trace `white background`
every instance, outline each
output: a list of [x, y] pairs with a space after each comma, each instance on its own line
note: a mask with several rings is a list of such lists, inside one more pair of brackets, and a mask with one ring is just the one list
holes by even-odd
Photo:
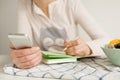
[[[112, 37], [115, 38], [120, 38], [120, 0], [82, 0], [83, 2], [83, 3], [90, 13], [95, 19], [98, 23], [104, 30], [105, 31]], [[17, 0], [0, 0], [0, 54], [9, 54], [9, 47], [8, 49], [9, 42], [7, 36], [9, 33], [13, 33], [16, 32], [17, 28]], [[86, 33], [82, 32], [83, 33], [85, 34]], [[87, 36], [88, 35], [84, 36], [87, 37]]]

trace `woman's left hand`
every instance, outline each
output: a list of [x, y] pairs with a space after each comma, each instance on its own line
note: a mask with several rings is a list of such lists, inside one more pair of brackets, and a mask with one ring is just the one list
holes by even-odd
[[74, 39], [76, 40], [65, 40], [64, 44], [65, 46], [65, 50], [63, 50], [67, 53], [66, 54], [74, 56], [83, 56], [90, 55], [92, 52], [90, 48], [85, 41], [79, 38]]

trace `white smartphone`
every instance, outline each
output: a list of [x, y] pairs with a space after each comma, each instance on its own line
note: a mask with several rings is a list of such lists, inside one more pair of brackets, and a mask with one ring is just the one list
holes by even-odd
[[17, 49], [25, 48], [30, 47], [34, 46], [33, 45], [33, 42], [32, 42], [27, 34], [9, 34], [8, 37], [12, 45]]

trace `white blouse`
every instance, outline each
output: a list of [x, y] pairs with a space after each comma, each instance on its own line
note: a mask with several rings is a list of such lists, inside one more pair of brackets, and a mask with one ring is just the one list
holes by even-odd
[[[55, 48], [59, 49], [56, 47], [53, 49], [52, 47], [55, 46], [57, 45], [62, 47], [64, 45], [60, 45], [63, 44], [64, 39], [72, 39], [78, 36], [78, 30], [77, 25], [79, 24], [88, 34], [93, 41], [91, 41], [87, 42], [87, 43], [93, 51], [94, 54], [100, 54], [102, 55], [103, 53], [100, 47], [108, 41], [106, 38], [107, 37], [106, 33], [101, 30], [92, 17], [86, 10], [83, 6], [81, 2], [81, 0], [57, 0], [49, 4], [48, 9], [49, 14], [49, 18], [44, 14], [42, 10], [33, 3], [32, 0], [19, 0], [18, 15], [18, 32], [21, 33], [25, 33], [29, 35], [32, 40], [34, 40], [37, 45], [46, 50], [49, 48], [48, 50], [51, 51], [55, 50]], [[53, 46], [51, 47], [50, 47], [51, 45]]]

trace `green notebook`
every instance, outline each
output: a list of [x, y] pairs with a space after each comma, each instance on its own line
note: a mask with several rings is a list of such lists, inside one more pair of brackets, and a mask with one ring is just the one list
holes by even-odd
[[76, 62], [77, 61], [77, 57], [72, 56], [64, 54], [56, 53], [54, 52], [42, 51], [43, 61], [43, 63], [50, 64], [59, 63], [72, 62]]

